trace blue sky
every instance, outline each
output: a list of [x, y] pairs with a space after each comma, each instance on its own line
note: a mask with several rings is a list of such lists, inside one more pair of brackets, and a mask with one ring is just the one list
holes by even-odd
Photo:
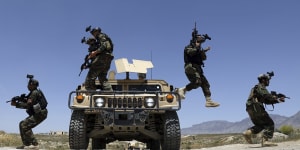
[[[52, 130], [59, 130], [68, 131], [71, 112], [67, 105], [68, 94], [84, 81], [87, 71], [86, 69], [79, 78], [80, 66], [87, 52], [87, 46], [80, 43], [81, 37], [90, 35], [84, 31], [87, 25], [98, 26], [111, 37], [115, 46], [114, 51], [115, 59], [121, 58], [149, 60], [153, 60], [154, 68], [146, 74], [154, 79], [164, 79], [169, 83], [177, 87], [185, 86], [188, 82], [183, 70], [183, 49], [190, 42], [192, 29], [196, 21], [199, 33], [211, 35], [212, 40], [203, 44], [204, 47], [211, 46], [211, 50], [207, 53], [208, 59], [205, 63], [204, 73], [211, 85], [212, 98], [222, 104], [219, 108], [206, 108], [204, 97], [200, 88], [189, 92], [182, 104], [182, 109], [178, 111], [181, 127], [184, 128], [207, 121], [215, 120], [240, 121], [248, 116], [245, 110], [245, 102], [252, 88], [257, 82], [257, 76], [268, 71], [274, 71], [275, 75], [272, 79], [268, 89], [284, 93], [292, 98], [284, 103], [275, 106], [275, 110], [269, 113], [291, 116], [298, 112], [300, 104], [299, 95], [300, 76], [299, 45], [300, 26], [299, 13], [300, 1], [294, 0], [285, 1], [281, 0], [253, 0], [249, 1], [231, 0], [222, 1], [218, 0], [205, 1], [201, 0], [177, 1], [169, 0], [161, 1], [157, 0], [147, 1], [133, 0], [129, 1], [113, 0], [108, 1], [92, 0], [51, 0], [46, 1], [34, 0], [2, 0], [0, 4], [0, 47], [1, 51], [0, 60], [1, 69], [0, 88], [1, 99], [0, 110], [0, 129], [9, 132], [18, 132], [18, 123], [27, 116], [24, 110], [17, 109], [4, 102], [14, 96], [24, 93], [28, 93], [26, 74], [33, 74], [40, 82], [40, 87], [44, 92], [49, 102], [48, 108], [49, 116], [42, 124], [35, 128], [33, 132], [48, 132]], [[117, 74], [117, 78], [124, 79], [124, 74]], [[113, 62], [111, 70], [116, 70]]]

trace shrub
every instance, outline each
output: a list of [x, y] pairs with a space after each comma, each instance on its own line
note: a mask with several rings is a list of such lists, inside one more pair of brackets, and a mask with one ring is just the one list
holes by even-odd
[[285, 125], [281, 126], [279, 130], [280, 130], [280, 132], [284, 134], [289, 135], [294, 131], [293, 127], [289, 125]]

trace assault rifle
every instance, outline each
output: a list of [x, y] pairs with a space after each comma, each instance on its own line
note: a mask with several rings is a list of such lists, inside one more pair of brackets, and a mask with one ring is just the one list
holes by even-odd
[[[205, 42], [206, 39], [211, 40], [211, 36], [210, 38], [207, 34], [200, 35], [199, 33], [198, 35], [198, 31], [196, 27], [196, 23], [195, 21], [195, 26], [192, 33], [192, 40], [190, 41], [192, 46], [195, 47], [196, 47], [197, 38], [200, 36], [205, 40], [203, 41], [197, 41], [202, 43]], [[206, 56], [205, 52], [206, 52], [210, 49], [209, 47], [204, 49], [200, 46], [202, 45], [200, 45], [199, 49], [198, 49], [200, 53], [202, 62], [201, 66], [202, 64], [203, 68], [204, 66], [203, 60], [206, 60]]]
[[88, 50], [89, 54], [85, 56], [84, 61], [84, 62], [81, 66], [80, 68], [81, 70], [79, 74], [79, 76], [80, 76], [83, 70], [83, 69], [88, 68], [89, 68], [91, 64], [89, 56], [91, 52], [95, 51], [96, 50], [100, 47], [100, 45], [95, 39], [91, 38], [90, 37], [87, 41], [84, 36], [83, 39], [82, 38], [81, 43], [85, 43], [89, 45], [89, 46]]
[[192, 41], [191, 42], [195, 44], [197, 40], [197, 36], [201, 36], [204, 37], [204, 40], [209, 39], [207, 40], [211, 40], [211, 37], [208, 36], [208, 34], [204, 34], [202, 35], [198, 34], [198, 31], [196, 27], [196, 21], [195, 24], [192, 34]]
[[[285, 97], [283, 98], [290, 99], [290, 97], [288, 97], [285, 95], [281, 93], [276, 94], [278, 93], [275, 91], [271, 91], [271, 95], [276, 96], [278, 98]], [[274, 109], [274, 105], [272, 104], [273, 109], [271, 110], [268, 111], [273, 111]], [[266, 103], [265, 106], [266, 107], [267, 107]], [[273, 76], [272, 74], [271, 76]], [[269, 72], [268, 73], [269, 75]]]
[[86, 55], [84, 61], [85, 62], [81, 65], [80, 70], [79, 76], [80, 76], [82, 72], [85, 68], [89, 68], [91, 64], [88, 57], [90, 56], [88, 55]]
[[81, 43], [85, 43], [85, 44], [89, 45], [88, 52], [91, 52], [99, 48], [100, 46], [100, 42], [99, 42], [94, 38], [88, 38], [87, 41], [85, 37], [84, 36], [81, 40]]
[[288, 97], [284, 94], [280, 93], [276, 94], [278, 93], [275, 91], [271, 91], [271, 95], [278, 97], [278, 98], [283, 97], [289, 99], [291, 98], [289, 97]]
[[27, 94], [22, 94], [19, 96], [15, 96], [10, 100], [5, 102], [8, 103], [14, 101], [18, 103], [19, 102], [27, 102], [26, 95]]

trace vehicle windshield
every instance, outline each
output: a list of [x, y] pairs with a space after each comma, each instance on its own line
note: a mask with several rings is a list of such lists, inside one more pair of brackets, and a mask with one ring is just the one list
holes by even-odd
[[[159, 85], [128, 85], [128, 91], [140, 91], [138, 92], [145, 91], [161, 91], [161, 86]], [[123, 89], [121, 85], [112, 85], [114, 90], [117, 91], [122, 91]]]
[[129, 91], [161, 91], [161, 87], [158, 85], [129, 85], [128, 87]]

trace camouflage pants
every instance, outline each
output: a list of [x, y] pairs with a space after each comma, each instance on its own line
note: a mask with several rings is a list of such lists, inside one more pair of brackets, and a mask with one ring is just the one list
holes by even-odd
[[190, 83], [186, 85], [186, 90], [189, 91], [193, 89], [197, 89], [197, 88], [201, 87], [203, 92], [204, 96], [207, 97], [211, 96], [210, 85], [203, 73], [203, 71], [200, 65], [190, 64], [186, 64], [185, 67], [185, 73], [187, 77], [190, 82]]
[[263, 130], [263, 136], [269, 139], [271, 139], [273, 137], [274, 129], [274, 123], [272, 119], [271, 119], [269, 115], [264, 109], [264, 108], [259, 109], [255, 110], [250, 106], [248, 106], [247, 111], [249, 116], [251, 120], [254, 125], [253, 127], [249, 128], [253, 133], [253, 134], [257, 134]]
[[34, 136], [33, 131], [32, 133], [32, 128], [36, 127], [38, 125], [47, 118], [48, 111], [46, 110], [48, 109], [43, 109], [45, 110], [41, 110], [41, 112], [37, 114], [32, 115], [26, 118], [19, 123], [19, 125], [20, 133], [23, 144], [27, 146], [33, 144], [33, 145], [37, 145], [38, 143]]
[[104, 57], [100, 56], [95, 64], [91, 64], [93, 65], [91, 66], [85, 80], [85, 85], [87, 90], [96, 90], [97, 88], [95, 84], [95, 79], [96, 81], [97, 77], [101, 85], [102, 90], [111, 91], [112, 91], [112, 88], [110, 84], [108, 83], [107, 82], [107, 74], [110, 68], [111, 62], [113, 58], [113, 56], [105, 55]]

